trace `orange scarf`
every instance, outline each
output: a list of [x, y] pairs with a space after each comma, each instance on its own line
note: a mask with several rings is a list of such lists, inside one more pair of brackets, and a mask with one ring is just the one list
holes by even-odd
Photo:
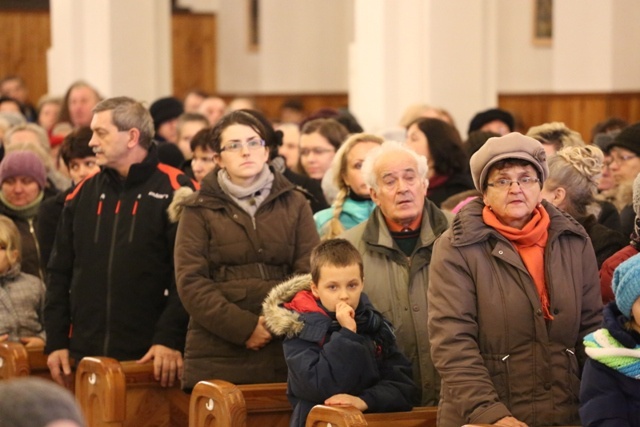
[[548, 238], [548, 229], [550, 222], [549, 216], [545, 209], [539, 206], [533, 211], [533, 215], [531, 219], [521, 230], [501, 223], [492, 210], [485, 206], [482, 213], [482, 218], [487, 225], [495, 229], [502, 235], [512, 242], [519, 254], [536, 287], [540, 300], [545, 319], [554, 320], [549, 310], [550, 304], [545, 278], [544, 265], [544, 251]]

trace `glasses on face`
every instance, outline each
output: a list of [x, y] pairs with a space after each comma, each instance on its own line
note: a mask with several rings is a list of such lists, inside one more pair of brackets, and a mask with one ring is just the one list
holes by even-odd
[[520, 188], [526, 189], [530, 188], [536, 184], [541, 181], [537, 178], [531, 177], [522, 177], [516, 180], [499, 179], [487, 184], [488, 186], [493, 187], [497, 189], [510, 189], [513, 183], [517, 183]]
[[315, 148], [306, 148], [300, 149], [300, 156], [305, 157], [306, 157], [313, 153], [314, 155], [319, 156], [330, 152], [334, 152], [336, 150], [329, 148], [313, 147]]
[[266, 146], [265, 145], [265, 141], [261, 139], [253, 139], [248, 141], [242, 142], [238, 141], [232, 142], [220, 148], [220, 152], [230, 152], [237, 153], [241, 152], [243, 147], [245, 147], [250, 151], [254, 151]]
[[609, 163], [608, 161], [608, 165], [615, 162], [618, 164], [621, 164], [634, 158], [637, 158], [637, 155], [633, 154], [622, 155], [612, 154]]

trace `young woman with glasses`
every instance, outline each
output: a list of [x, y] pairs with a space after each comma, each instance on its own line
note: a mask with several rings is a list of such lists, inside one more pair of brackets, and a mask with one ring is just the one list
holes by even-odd
[[239, 384], [286, 381], [287, 369], [282, 352], [282, 344], [267, 331], [261, 311], [261, 303], [271, 288], [293, 274], [309, 273], [309, 253], [319, 241], [309, 204], [303, 194], [281, 175], [267, 165], [269, 154], [263, 125], [251, 115], [242, 111], [235, 111], [225, 116], [209, 131], [217, 167], [203, 179], [200, 190], [184, 202], [177, 234], [175, 253], [177, 287], [184, 306], [190, 316], [184, 359], [183, 389], [192, 389], [199, 380], [218, 378]]

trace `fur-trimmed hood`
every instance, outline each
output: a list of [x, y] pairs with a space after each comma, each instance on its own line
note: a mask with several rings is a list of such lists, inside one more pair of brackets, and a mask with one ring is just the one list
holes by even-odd
[[180, 187], [174, 192], [172, 201], [167, 209], [167, 211], [169, 218], [172, 223], [178, 222], [181, 216], [185, 203], [194, 192], [191, 188], [187, 187]]
[[309, 290], [312, 282], [310, 273], [305, 275], [298, 275], [274, 287], [268, 294], [263, 303], [263, 311], [266, 321], [267, 328], [274, 334], [280, 336], [285, 336], [289, 338], [300, 334], [304, 326], [304, 323], [297, 312], [284, 308], [281, 304], [291, 301], [298, 292], [305, 290]]

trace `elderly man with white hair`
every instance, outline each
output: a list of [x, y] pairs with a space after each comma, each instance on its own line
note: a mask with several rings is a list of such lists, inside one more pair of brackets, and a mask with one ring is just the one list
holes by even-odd
[[372, 302], [395, 327], [399, 347], [412, 362], [414, 379], [421, 390], [421, 406], [436, 406], [439, 398], [440, 380], [431, 360], [427, 323], [427, 287], [429, 282], [428, 273], [434, 241], [448, 228], [447, 216], [425, 197], [428, 185], [426, 159], [400, 143], [388, 141], [369, 152], [362, 166], [364, 178], [370, 187], [371, 198], [377, 206], [368, 220], [340, 235], [353, 243], [363, 256], [367, 292]]

